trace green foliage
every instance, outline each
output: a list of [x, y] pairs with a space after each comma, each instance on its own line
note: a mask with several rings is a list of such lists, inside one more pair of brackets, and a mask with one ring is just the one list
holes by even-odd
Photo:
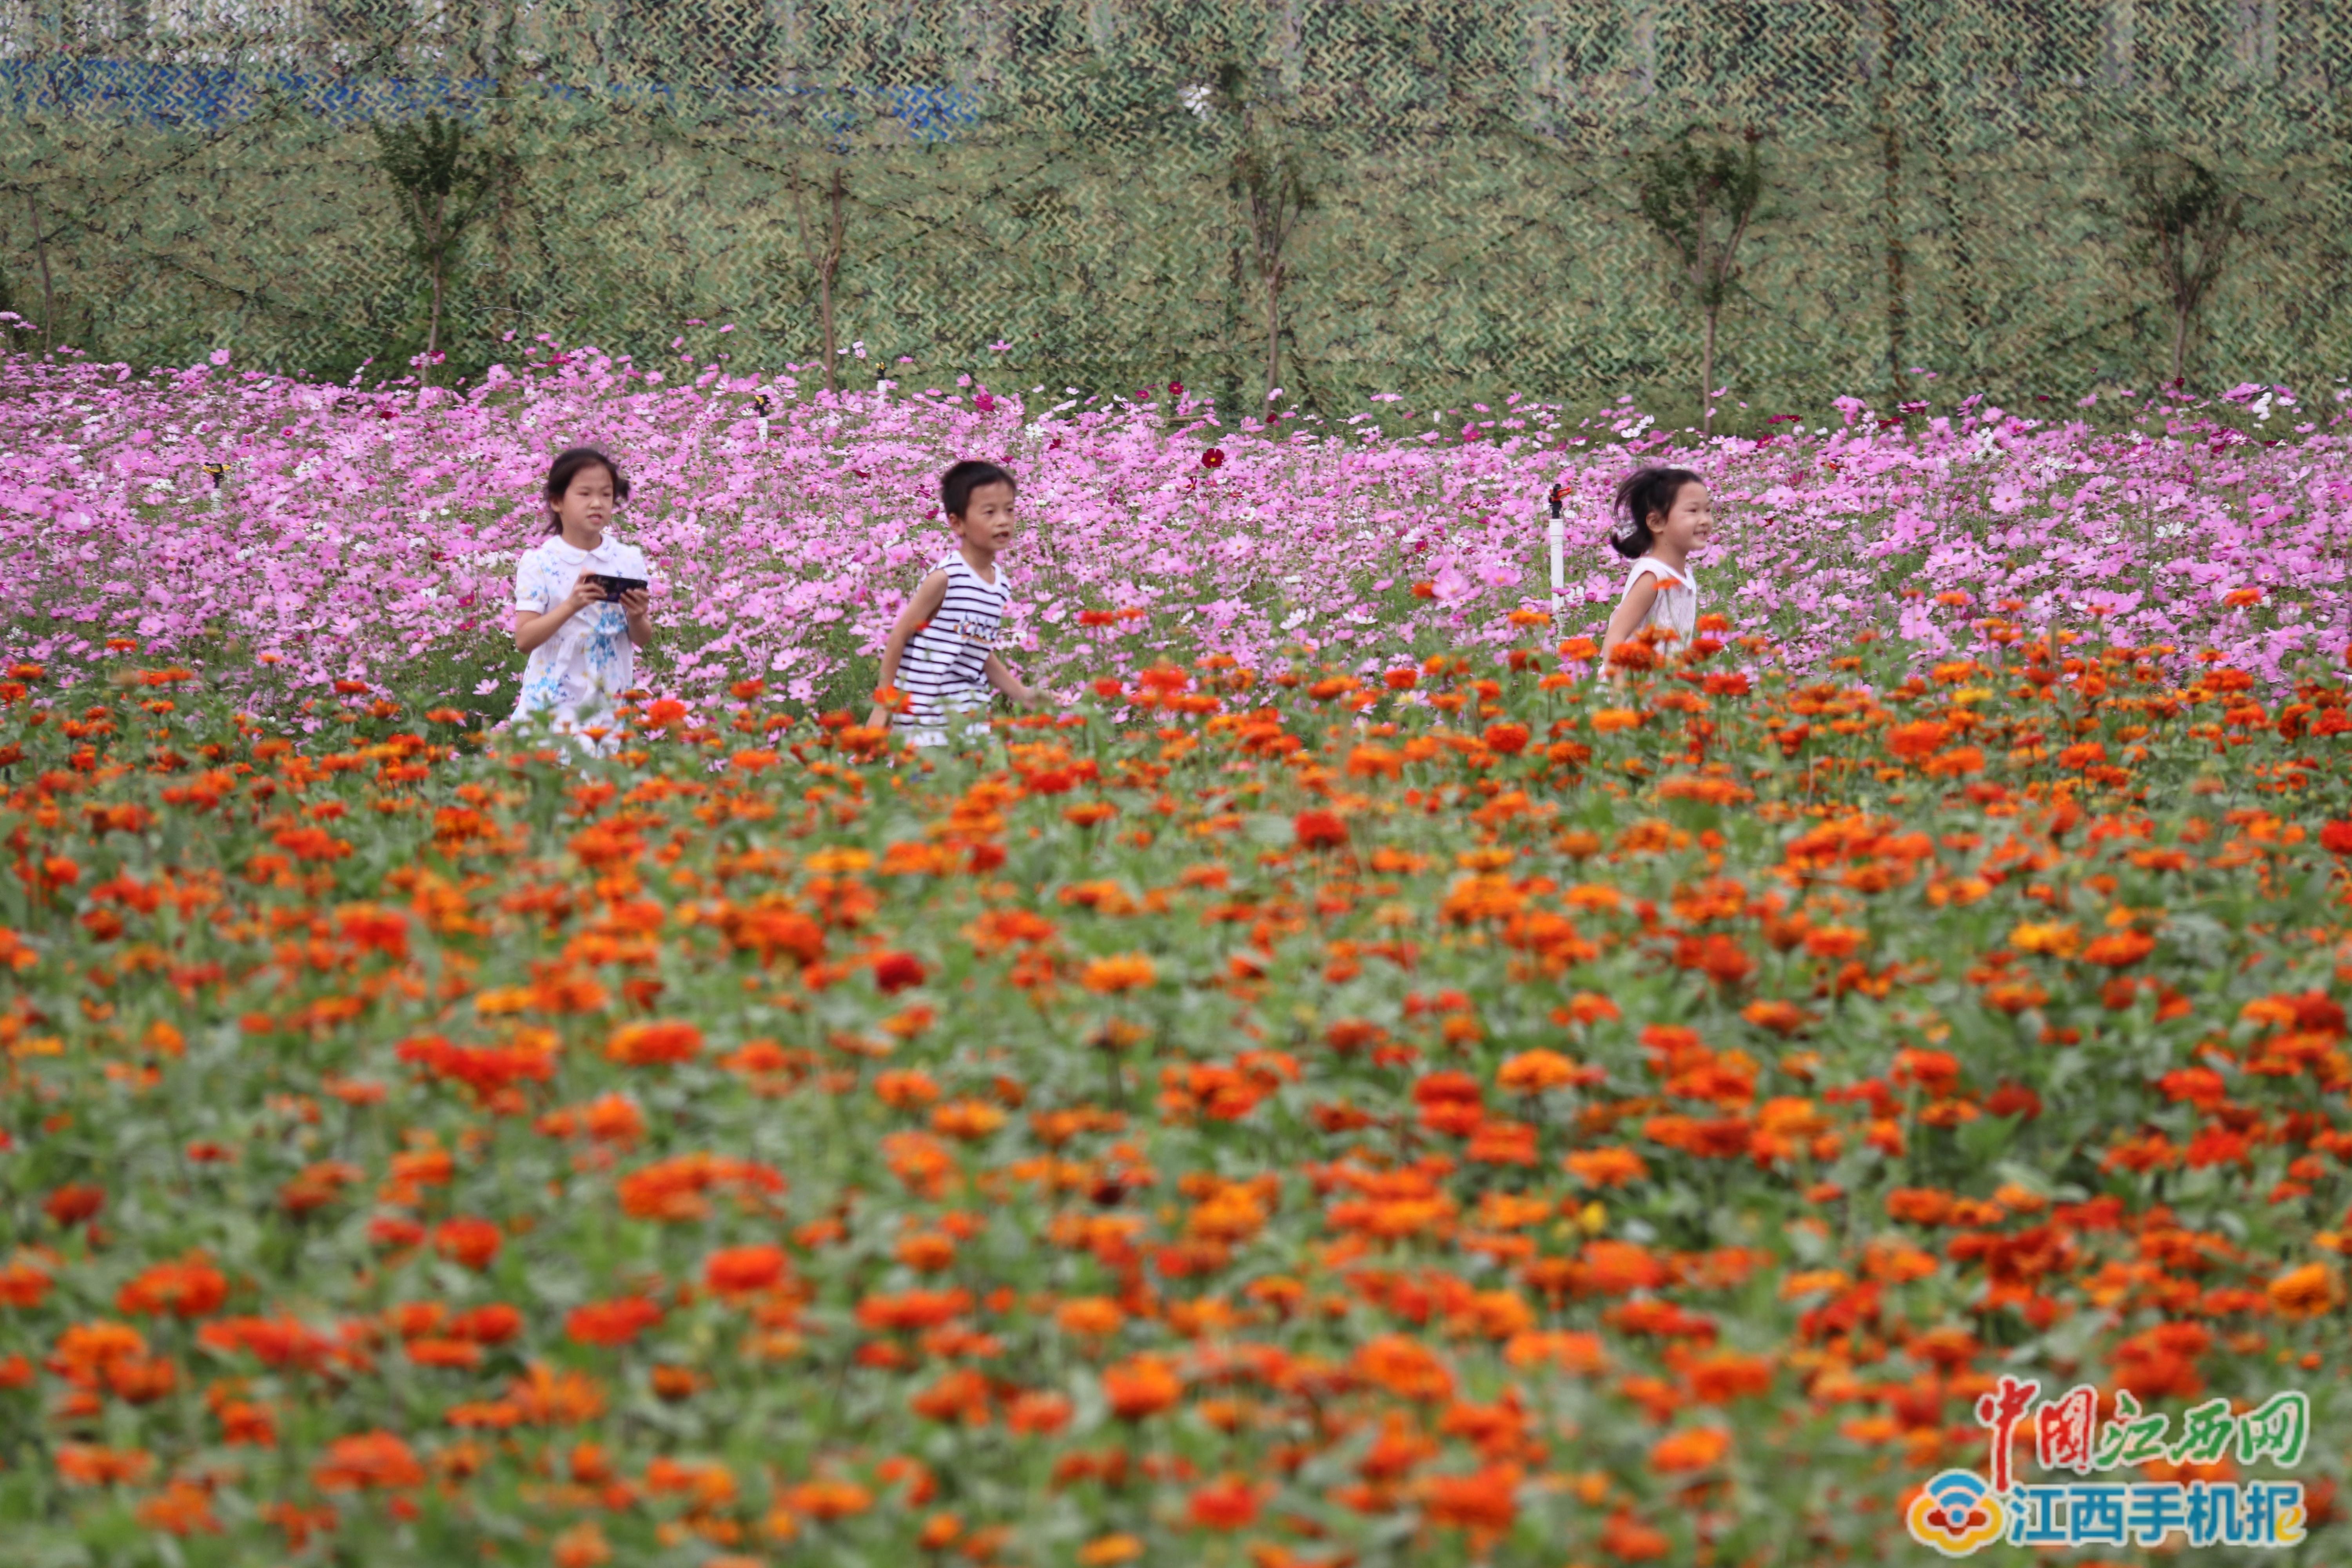
[[373, 124], [377, 164], [393, 185], [413, 243], [413, 256], [426, 271], [432, 286], [432, 314], [425, 344], [428, 356], [436, 352], [448, 266], [464, 235], [498, 187], [500, 162], [478, 149], [464, 123], [436, 114], [415, 121]]
[[1737, 139], [1725, 139], [1694, 124], [1639, 159], [1637, 174], [1640, 212], [1675, 256], [1676, 280], [1686, 286], [1706, 322], [1699, 395], [1705, 406], [1703, 419], [1711, 431], [1713, 373], [1720, 316], [1739, 278], [1738, 252], [1764, 195], [1766, 182], [1760, 151], [1761, 132], [1751, 127]]
[[[2006, 401], [2164, 374], [2179, 323], [2152, 289], [2113, 150], [2131, 132], [2185, 151], [2294, 222], [2240, 233], [2196, 310], [2214, 375], [2312, 382], [2335, 375], [2352, 351], [2352, 300], [2337, 289], [2352, 205], [2344, 106], [2330, 85], [2352, 74], [2352, 34], [2248, 22], [2236, 0], [2139, 5], [2120, 32], [2108, 8], [1934, 0], [1906, 7], [1795, 0], [1754, 29], [1742, 11], [1676, 0], [1631, 9], [1532, 0], [1197, 0], [1145, 7], [1087, 0], [924, 8], [876, 0], [609, 7], [551, 0], [435, 14], [353, 5], [132, 43], [30, 21], [21, 47], [42, 63], [0, 126], [0, 174], [39, 197], [62, 342], [144, 367], [234, 342], [244, 363], [340, 374], [412, 342], [417, 317], [415, 242], [368, 125], [438, 109], [513, 159], [493, 200], [447, 250], [456, 289], [441, 345], [462, 374], [506, 355], [505, 332], [542, 331], [652, 359], [690, 318], [735, 321], [733, 368], [775, 370], [824, 351], [818, 281], [793, 207], [794, 183], [829, 189], [829, 138], [847, 173], [835, 331], [929, 378], [961, 371], [1105, 391], [1170, 379], [1239, 390], [1264, 368], [1264, 293], [1229, 143], [1183, 106], [1231, 63], [1313, 153], [1320, 210], [1284, 247], [1284, 383], [1308, 403], [1353, 408], [1376, 390], [1458, 401], [1513, 390], [1686, 410], [1706, 323], [1662, 288], [1674, 252], [1643, 241], [1641, 161], [1664, 133], [1695, 121], [1768, 127], [1778, 222], [1750, 232], [1724, 305], [1721, 381], [1790, 407], [1883, 385], [1895, 359]], [[352, 59], [342, 77], [296, 70], [243, 99], [157, 65], [155, 108], [76, 91], [77, 74], [200, 47], [213, 59]], [[1, 207], [0, 271], [18, 309], [43, 293], [21, 195]]]
[[2173, 376], [2178, 381], [2184, 374], [2188, 335], [2200, 308], [2220, 277], [2231, 245], [2239, 237], [2245, 220], [2247, 199], [2215, 170], [2190, 154], [2142, 141], [2125, 157], [2122, 173], [2128, 194], [2126, 214], [2176, 316]]
[[377, 163], [397, 192], [404, 216], [408, 221], [419, 260], [430, 265], [445, 260], [495, 184], [494, 162], [471, 143], [464, 123], [432, 113], [419, 121], [376, 124], [370, 127], [377, 143]]
[[1738, 274], [1737, 251], [1765, 193], [1765, 176], [1759, 149], [1761, 132], [1751, 129], [1738, 139], [1715, 139], [1699, 126], [1685, 127], [1672, 141], [1645, 153], [1639, 162], [1639, 205], [1643, 216], [1673, 252], [1679, 274], [1687, 279], [1701, 309], [1717, 311], [1729, 300]]

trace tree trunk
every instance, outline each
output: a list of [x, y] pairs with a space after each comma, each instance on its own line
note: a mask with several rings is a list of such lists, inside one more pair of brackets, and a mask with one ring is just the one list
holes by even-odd
[[431, 269], [432, 299], [423, 377], [425, 384], [432, 384], [439, 321], [442, 310], [444, 290], [444, 258], [436, 251]]
[[1901, 225], [1901, 183], [1902, 168], [1900, 130], [1890, 112], [1883, 111], [1883, 148], [1886, 310], [1885, 313], [1890, 383], [1896, 401], [1901, 401], [1907, 357], [1907, 255], [1903, 242]]
[[45, 351], [54, 346], [55, 308], [52, 278], [37, 205], [32, 192], [27, 188], [26, 197], [41, 278], [43, 296], [43, 340]]
[[833, 288], [844, 246], [845, 225], [845, 172], [838, 166], [834, 169], [828, 196], [827, 238], [819, 265], [820, 309], [826, 394], [837, 393], [837, 347]]
[[2177, 386], [2183, 381], [2185, 371], [2185, 353], [2190, 318], [2190, 310], [2175, 306], [2176, 321], [2171, 357], [2172, 380]]
[[1881, 41], [1874, 108], [1881, 140], [1883, 228], [1885, 268], [1885, 323], [1890, 391], [1895, 403], [1904, 400], [1904, 373], [1907, 367], [1907, 257], [1902, 229], [1903, 152], [1901, 132], [1894, 106], [1896, 25], [1893, 0], [1875, 0], [1874, 22]]
[[832, 275], [829, 268], [820, 272], [819, 284], [819, 300], [824, 375], [824, 391], [830, 395], [837, 392], [835, 331], [832, 300]]
[[1280, 344], [1279, 294], [1282, 279], [1279, 263], [1268, 269], [1266, 287], [1266, 306], [1265, 312], [1267, 342], [1265, 396], [1265, 404], [1270, 405], [1279, 384]]
[[1702, 436], [1710, 436], [1713, 409], [1713, 367], [1715, 361], [1717, 324], [1720, 306], [1706, 309], [1703, 352], [1702, 373]]

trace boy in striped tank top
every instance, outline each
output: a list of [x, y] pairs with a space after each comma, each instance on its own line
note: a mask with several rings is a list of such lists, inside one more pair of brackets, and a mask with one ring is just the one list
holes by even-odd
[[[1005, 469], [985, 461], [964, 460], [950, 468], [941, 480], [942, 505], [957, 545], [926, 575], [891, 628], [883, 654], [869, 727], [889, 725], [911, 746], [943, 746], [951, 720], [986, 712], [992, 686], [1023, 706], [1042, 706], [1040, 695], [1009, 669], [995, 650], [1002, 640], [1009, 593], [996, 558], [1016, 531], [1014, 480]], [[893, 689], [904, 700], [886, 721]]]

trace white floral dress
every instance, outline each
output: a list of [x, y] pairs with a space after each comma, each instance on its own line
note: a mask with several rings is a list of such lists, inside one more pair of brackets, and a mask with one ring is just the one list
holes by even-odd
[[[583, 609], [530, 654], [513, 719], [546, 713], [558, 729], [570, 730], [612, 721], [614, 700], [635, 685], [634, 653], [622, 607], [609, 601]], [[542, 615], [566, 597], [583, 573], [651, 580], [644, 556], [635, 546], [621, 542], [608, 531], [595, 551], [583, 551], [553, 534], [523, 554], [517, 569], [515, 607], [520, 612]]]

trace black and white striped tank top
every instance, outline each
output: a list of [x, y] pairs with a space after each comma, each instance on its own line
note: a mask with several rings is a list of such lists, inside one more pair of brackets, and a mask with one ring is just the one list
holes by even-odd
[[996, 583], [984, 582], [958, 552], [950, 552], [933, 568], [949, 574], [945, 597], [930, 621], [910, 639], [900, 663], [898, 683], [909, 700], [895, 720], [900, 728], [929, 730], [942, 726], [947, 716], [985, 707], [990, 698], [983, 667], [1002, 638], [1009, 595], [1001, 565], [996, 568]]

